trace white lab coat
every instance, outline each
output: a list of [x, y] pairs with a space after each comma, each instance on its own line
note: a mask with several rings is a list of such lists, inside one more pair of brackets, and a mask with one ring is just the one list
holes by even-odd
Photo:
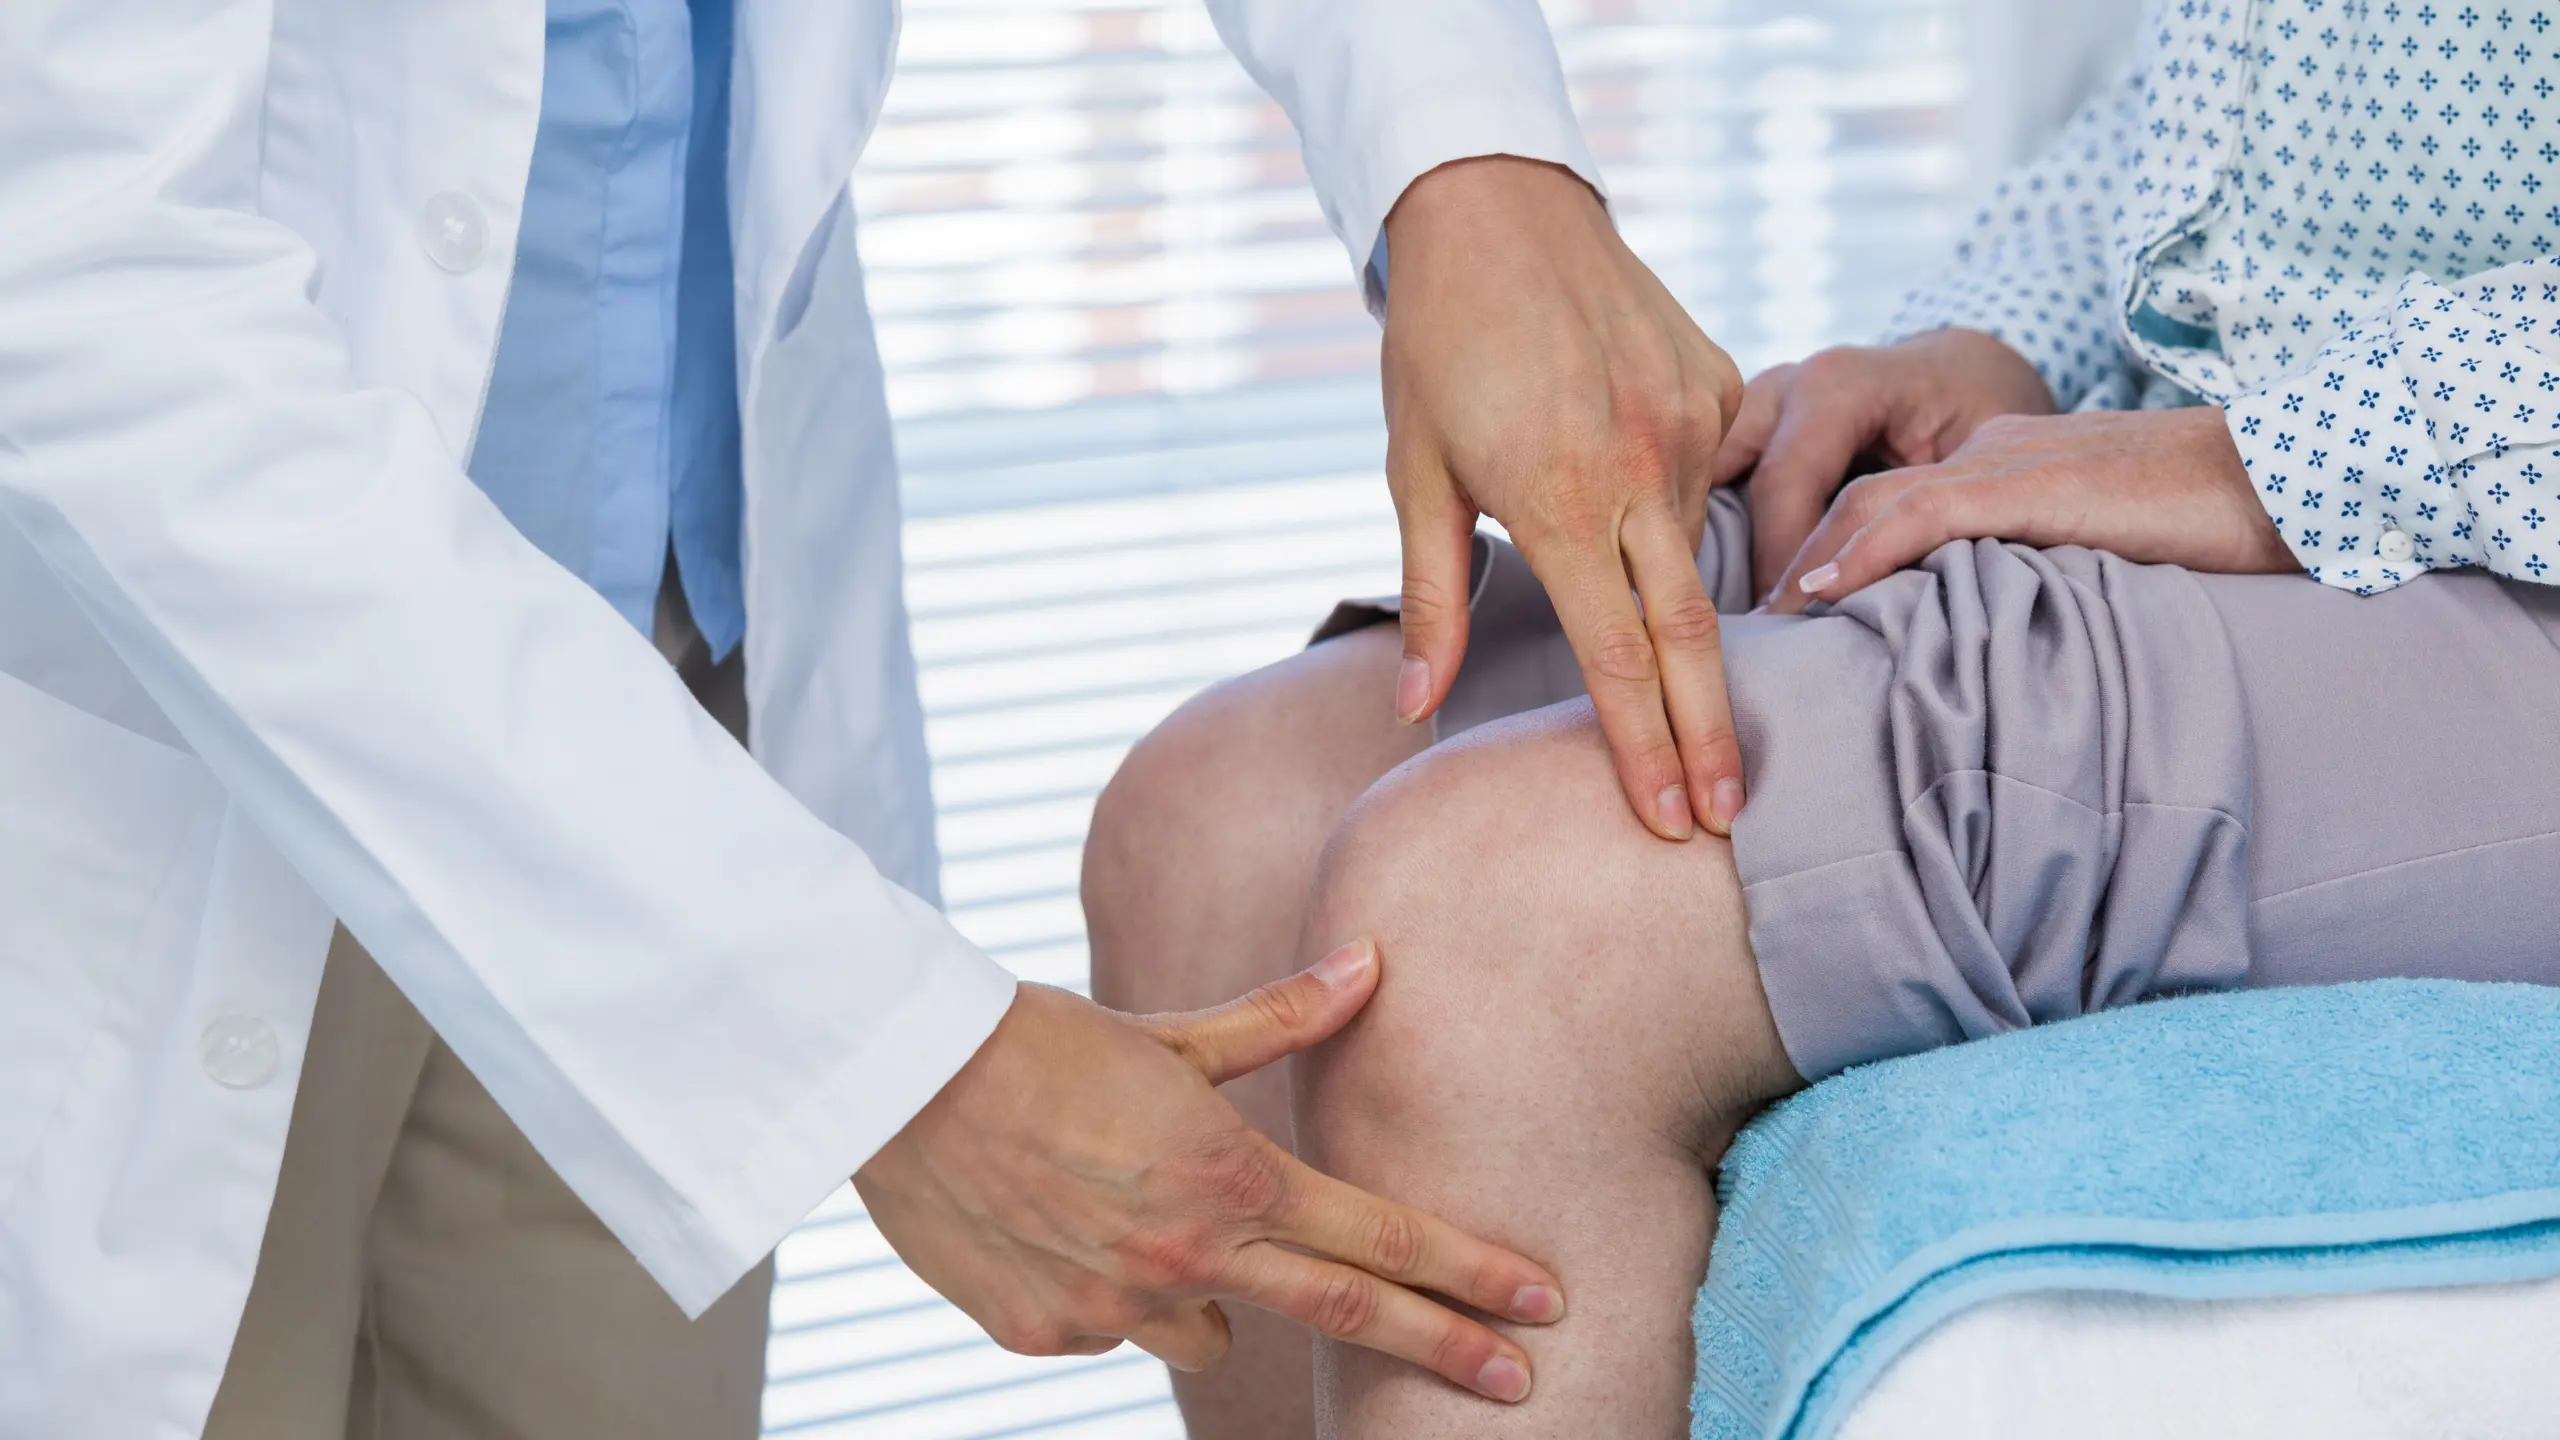
[[[35, 1440], [198, 1434], [252, 1278], [333, 916], [344, 920], [571, 1186], [689, 1311], [708, 1305], [909, 1118], [976, 1048], [1009, 1002], [1013, 982], [937, 914], [926, 760], [901, 603], [894, 459], [848, 202], [850, 170], [881, 105], [898, 22], [891, 0], [741, 0], [733, 90], [732, 211], [746, 486], [748, 665], [759, 767], [698, 712], [645, 640], [515, 533], [463, 475], [499, 329], [542, 86], [540, 0], [12, 0], [0, 5], [0, 1437]], [[1297, 121], [1327, 214], [1360, 260], [1407, 181], [1448, 158], [1508, 151], [1592, 171], [1534, 0], [1218, 0], [1221, 30]]]

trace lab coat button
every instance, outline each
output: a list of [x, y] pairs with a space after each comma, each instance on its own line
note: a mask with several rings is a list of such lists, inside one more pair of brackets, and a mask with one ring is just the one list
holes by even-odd
[[2406, 532], [2395, 527], [2384, 529], [2377, 541], [2377, 553], [2382, 562], [2394, 564], [2405, 563], [2413, 558], [2415, 549], [2414, 541]]
[[230, 1013], [211, 1020], [200, 1038], [200, 1059], [207, 1074], [219, 1084], [236, 1089], [256, 1088], [272, 1077], [278, 1066], [278, 1042], [272, 1027], [260, 1017]]
[[466, 195], [446, 191], [428, 199], [420, 219], [420, 238], [429, 257], [441, 268], [456, 275], [474, 270], [484, 256], [488, 238], [487, 220], [479, 205]]

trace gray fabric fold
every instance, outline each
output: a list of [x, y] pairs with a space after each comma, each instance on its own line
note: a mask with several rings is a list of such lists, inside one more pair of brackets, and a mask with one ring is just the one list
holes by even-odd
[[[1750, 616], [1748, 489], [1728, 487], [1712, 494], [1699, 573], [1724, 616], [1726, 665], [1751, 798], [1733, 837], [1761, 976], [1791, 1060], [1810, 1079], [1862, 1062], [2101, 1010], [2150, 995], [2237, 986], [2248, 977], [2252, 742], [2242, 682], [2219, 616], [2194, 575], [2085, 550], [1963, 541], [1811, 617]], [[1440, 737], [1583, 693], [1579, 671], [1541, 584], [1509, 543], [1478, 536], [1469, 658], [1438, 718]], [[1394, 617], [1394, 600], [1345, 602], [1318, 639]]]
[[[2560, 974], [2560, 658], [2560, 589], [2450, 572], [2364, 599], [2292, 576], [2200, 576], [2086, 552], [1967, 542], [1810, 619], [1727, 614], [1724, 649], [1753, 797], [1735, 836], [1760, 972], [1782, 1035], [1805, 1075], [2182, 990], [2412, 976], [2553, 983]], [[1442, 735], [1581, 695], [1579, 672], [1537, 578], [1507, 544], [1479, 540], [1470, 655], [1439, 718]], [[1699, 566], [1721, 609], [1749, 604], [1745, 493], [1716, 493]], [[1346, 604], [1333, 632], [1393, 618], [1391, 601]]]
[[1808, 1078], [1863, 1061], [2073, 1016], [2161, 993], [2239, 985], [2248, 971], [2250, 739], [2240, 681], [2216, 614], [2189, 574], [2074, 548], [2044, 551], [1987, 541], [1948, 544], [1923, 563], [1810, 618], [1736, 620], [1729, 668], [1753, 798], [1734, 837], [1761, 971], [1791, 1057]]

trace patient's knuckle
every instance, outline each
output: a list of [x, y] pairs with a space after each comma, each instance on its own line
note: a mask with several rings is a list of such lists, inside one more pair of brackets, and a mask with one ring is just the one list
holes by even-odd
[[1856, 346], [1834, 346], [1815, 353], [1801, 363], [1801, 382], [1809, 397], [1824, 397], [1848, 390], [1859, 383], [1867, 367], [1867, 352]]
[[1362, 1272], [1334, 1268], [1319, 1285], [1307, 1312], [1307, 1322], [1319, 1332], [1336, 1337], [1352, 1337], [1365, 1333], [1375, 1321], [1382, 1303], [1378, 1282]]
[[1833, 515], [1841, 521], [1851, 524], [1862, 524], [1878, 513], [1892, 495], [1885, 483], [1885, 475], [1880, 473], [1855, 479], [1842, 489], [1832, 505]]
[[1755, 420], [1764, 423], [1774, 421], [1795, 382], [1800, 366], [1796, 361], [1769, 368], [1752, 377], [1738, 389], [1740, 411], [1748, 411]]
[[1975, 427], [1967, 441], [1969, 447], [1974, 445], [1997, 446], [2013, 443], [2023, 436], [2032, 426], [2030, 417], [2012, 413], [2003, 413], [1986, 418]]
[[1954, 486], [1942, 482], [1912, 485], [1897, 498], [1889, 518], [1900, 528], [1912, 534], [1942, 535], [1948, 528], [1960, 498]]

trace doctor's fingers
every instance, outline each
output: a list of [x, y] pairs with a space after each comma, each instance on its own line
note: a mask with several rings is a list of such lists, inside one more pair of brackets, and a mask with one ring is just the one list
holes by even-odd
[[1621, 538], [1622, 549], [1641, 600], [1643, 620], [1660, 666], [1663, 697], [1693, 814], [1714, 833], [1726, 837], [1744, 802], [1743, 767], [1726, 689], [1719, 616], [1699, 574], [1690, 537], [1671, 517], [1641, 508], [1627, 519]]
[[[1483, 1312], [1527, 1324], [1552, 1323], [1565, 1312], [1562, 1286], [1545, 1268], [1421, 1210], [1384, 1200], [1283, 1154], [1279, 1199], [1248, 1235], [1255, 1241], [1274, 1241], [1314, 1253], [1391, 1284], [1445, 1295]], [[1258, 1294], [1242, 1292], [1252, 1303], [1296, 1314]], [[1250, 1260], [1268, 1245], [1247, 1245], [1239, 1255]], [[1301, 1281], [1314, 1272], [1281, 1272]]]
[[1264, 985], [1244, 996], [1208, 1010], [1141, 1017], [1140, 1023], [1202, 1072], [1211, 1085], [1220, 1085], [1312, 1046], [1336, 1033], [1369, 1001], [1380, 974], [1375, 944], [1364, 939], [1347, 942], [1299, 973]]
[[1461, 1387], [1499, 1401], [1514, 1402], [1527, 1398], [1532, 1373], [1525, 1350], [1487, 1327], [1371, 1272], [1267, 1244], [1256, 1244], [1239, 1253], [1231, 1271], [1234, 1298], [1294, 1319], [1333, 1339], [1363, 1346], [1422, 1367]]
[[1428, 442], [1409, 443], [1390, 433], [1387, 473], [1401, 539], [1402, 579], [1399, 618], [1404, 655], [1394, 703], [1399, 721], [1416, 724], [1434, 712], [1454, 681], [1467, 648], [1471, 619], [1469, 604], [1476, 509], [1462, 494], [1438, 449]]
[[[1666, 840], [1690, 839], [1703, 795], [1693, 801], [1664, 688], [1665, 667], [1638, 600], [1622, 549], [1628, 517], [1620, 515], [1550, 535], [1514, 530], [1522, 553], [1546, 588], [1583, 675], [1626, 798], [1641, 823]], [[1692, 636], [1714, 649], [1712, 636]]]

